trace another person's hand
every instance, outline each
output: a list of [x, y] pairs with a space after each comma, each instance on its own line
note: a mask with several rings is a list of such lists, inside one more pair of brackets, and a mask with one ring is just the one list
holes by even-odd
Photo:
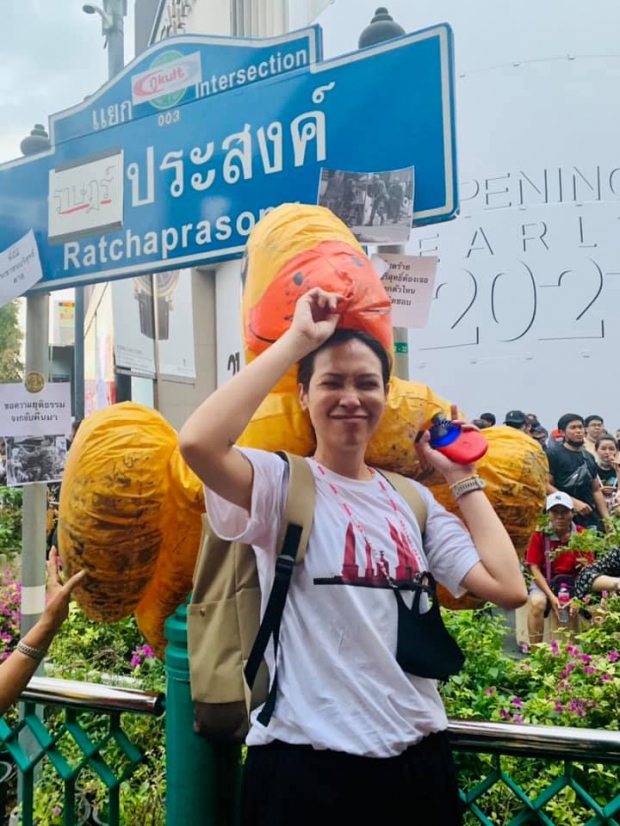
[[592, 511], [592, 507], [586, 503], [576, 498], [572, 497], [573, 507], [574, 509], [579, 515], [584, 516], [589, 515]]
[[[461, 480], [470, 477], [476, 473], [476, 464], [460, 464], [453, 461], [439, 451], [434, 449], [430, 445], [430, 433], [426, 431], [416, 445], [416, 451], [423, 464], [429, 465], [440, 473], [449, 485]], [[451, 421], [459, 421], [457, 405], [451, 405]], [[461, 422], [463, 431], [479, 430], [474, 425], [467, 422]]]
[[318, 348], [322, 344], [334, 333], [341, 316], [342, 310], [337, 310], [345, 299], [341, 294], [327, 292], [317, 287], [310, 290], [299, 298], [296, 305], [290, 329], [289, 335], [295, 336], [300, 347], [307, 354]]
[[60, 558], [56, 547], [52, 546], [49, 558], [46, 564], [48, 576], [47, 585], [47, 604], [42, 619], [46, 620], [54, 630], [58, 629], [67, 617], [72, 593], [74, 589], [86, 576], [86, 571], [81, 571], [75, 574], [64, 584], [60, 580]]

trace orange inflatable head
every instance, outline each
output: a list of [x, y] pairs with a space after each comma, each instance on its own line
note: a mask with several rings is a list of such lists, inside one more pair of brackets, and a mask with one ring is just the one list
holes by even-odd
[[[251, 361], [289, 328], [297, 299], [311, 288], [317, 287], [342, 294], [346, 303], [340, 326], [364, 330], [379, 340], [389, 352], [392, 348], [391, 303], [379, 277], [354, 236], [342, 221], [325, 207], [297, 204], [285, 204], [269, 212], [255, 227], [248, 242], [244, 267], [244, 285], [242, 311], [246, 362]], [[289, 374], [278, 386], [277, 390], [284, 392], [295, 389], [295, 375]]]

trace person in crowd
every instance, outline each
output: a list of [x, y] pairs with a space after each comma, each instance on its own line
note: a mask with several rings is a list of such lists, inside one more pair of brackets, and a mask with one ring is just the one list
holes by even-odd
[[540, 423], [536, 414], [531, 413], [526, 415], [526, 425], [525, 432], [531, 435], [533, 430], [538, 427], [540, 427]]
[[601, 484], [601, 488], [610, 512], [616, 507], [616, 501], [618, 493], [618, 454], [616, 442], [613, 436], [607, 435], [602, 435], [597, 439], [595, 448], [596, 454], [596, 461], [598, 469], [598, 478]]
[[0, 438], [0, 486], [6, 486], [6, 450], [5, 441]]
[[490, 413], [484, 413], [480, 415], [479, 419], [486, 422], [486, 427], [492, 427], [496, 425], [496, 418], [494, 414]]
[[549, 436], [548, 432], [545, 428], [539, 425], [531, 429], [530, 434], [534, 440], [538, 442], [542, 448], [545, 453], [546, 453], [548, 449], [547, 442]]
[[527, 418], [525, 412], [518, 410], [511, 410], [506, 414], [504, 422], [505, 425], [524, 432], [526, 431], [527, 423]]
[[[385, 412], [390, 368], [389, 355], [374, 337], [356, 330], [336, 329], [344, 302], [343, 297], [314, 287], [298, 300], [290, 328], [269, 348], [208, 397], [181, 429], [179, 438], [182, 457], [206, 485], [206, 505], [213, 528], [221, 537], [251, 543], [256, 555], [262, 594], [268, 594], [273, 581], [277, 541], [287, 489], [287, 466], [279, 456], [265, 451], [234, 448], [236, 441], [271, 388], [297, 363], [300, 403], [315, 430], [316, 450], [308, 462], [316, 483], [315, 515], [305, 558], [294, 571], [282, 618], [275, 708], [266, 726], [253, 713], [242, 789], [241, 824], [248, 826], [397, 822], [416, 800], [431, 801], [434, 822], [447, 826], [462, 823], [461, 806], [446, 728], [447, 719], [435, 681], [406, 673], [396, 660], [398, 613], [388, 577], [399, 566], [397, 548], [403, 546], [414, 563], [408, 571], [429, 571], [456, 595], [466, 590], [511, 609], [526, 603], [527, 593], [513, 545], [480, 485], [474, 465], [458, 465], [429, 446], [427, 432], [417, 445], [419, 457], [443, 476], [457, 499], [465, 525], [439, 505], [428, 490], [418, 485], [428, 510], [424, 541], [410, 508], [364, 459], [370, 439]], [[331, 572], [340, 575], [344, 550], [350, 555], [357, 547], [360, 566], [372, 565], [378, 572], [366, 588], [343, 582], [324, 584]], [[269, 671], [273, 680], [273, 657], [268, 658]]]
[[539, 644], [543, 638], [544, 620], [551, 609], [559, 617], [559, 604], [555, 582], [557, 577], [567, 582], [569, 576], [574, 588], [574, 580], [579, 568], [593, 561], [594, 556], [590, 553], [569, 550], [561, 551], [568, 543], [574, 534], [583, 533], [584, 529], [573, 522], [573, 507], [571, 497], [565, 493], [557, 491], [547, 496], [545, 509], [548, 515], [552, 532], [536, 531], [532, 536], [526, 552], [525, 561], [529, 568], [532, 578], [529, 594], [527, 621], [529, 639], [531, 644]]
[[564, 438], [558, 427], [551, 430], [547, 444], [549, 450], [554, 449], [558, 445], [563, 444]]
[[599, 594], [603, 592], [616, 593], [620, 592], [620, 548], [616, 548], [599, 557], [580, 571], [575, 581], [575, 595], [577, 599], [583, 600], [592, 594]]
[[595, 415], [590, 415], [585, 418], [584, 423], [585, 430], [584, 447], [592, 456], [596, 458], [596, 441], [602, 434], [604, 427], [604, 422], [601, 416]]
[[615, 437], [617, 446], [619, 451], [620, 451], [620, 429], [617, 429], [615, 433]]
[[75, 438], [83, 420], [79, 418], [73, 418], [72, 422], [70, 434], [67, 441], [67, 449], [70, 449], [71, 445]]
[[480, 430], [485, 429], [489, 427], [489, 423], [485, 419], [479, 418], [478, 419], [474, 419], [472, 420], [472, 424]]
[[571, 496], [575, 515], [575, 522], [583, 527], [603, 531], [604, 521], [609, 515], [607, 506], [598, 477], [596, 462], [590, 453], [583, 449], [585, 434], [583, 418], [577, 414], [567, 413], [558, 420], [558, 429], [564, 441], [548, 452], [548, 458], [550, 470], [547, 493], [553, 493], [559, 490], [567, 493]]
[[47, 605], [41, 617], [37, 622], [18, 643], [16, 648], [0, 666], [0, 717], [4, 714], [9, 707], [19, 696], [25, 688], [45, 655], [55, 635], [68, 615], [68, 609], [73, 589], [86, 577], [86, 571], [81, 571], [73, 575], [66, 583], [62, 584], [59, 575], [59, 557], [55, 548], [46, 564], [48, 576], [47, 585]]

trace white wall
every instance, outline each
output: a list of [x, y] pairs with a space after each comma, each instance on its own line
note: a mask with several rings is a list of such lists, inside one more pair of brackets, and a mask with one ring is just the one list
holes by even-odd
[[188, 18], [186, 32], [193, 33], [220, 35], [225, 36], [231, 34], [231, 23], [232, 19], [231, 6], [232, 0], [196, 0], [194, 7]]
[[[452, 223], [416, 231], [408, 247], [411, 253], [439, 253], [438, 291], [427, 330], [412, 333], [411, 375], [461, 404], [471, 416], [490, 409], [500, 417], [511, 407], [536, 412], [548, 427], [564, 412], [601, 413], [611, 428], [620, 426], [620, 388], [615, 378], [615, 356], [620, 346], [616, 309], [620, 302], [620, 155], [616, 147], [620, 119], [620, 53], [618, 47], [620, 5], [614, 0], [559, 0], [504, 2], [493, 0], [392, 0], [388, 9], [407, 31], [447, 20], [455, 29], [458, 148], [463, 216]], [[358, 35], [374, 14], [375, 0], [336, 0], [317, 18], [324, 31], [325, 57], [356, 49]], [[418, 78], [386, 79], [386, 86], [406, 104], [406, 82], [424, 82]]]

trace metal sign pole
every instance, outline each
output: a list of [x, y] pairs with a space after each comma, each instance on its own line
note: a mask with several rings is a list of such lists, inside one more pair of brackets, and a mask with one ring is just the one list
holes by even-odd
[[[23, 486], [22, 518], [21, 601], [20, 633], [22, 638], [37, 622], [44, 610], [46, 599], [46, 538], [47, 484], [41, 481]], [[34, 392], [40, 390], [49, 377], [49, 346], [48, 342], [49, 312], [49, 293], [44, 293], [26, 298], [25, 387]], [[20, 732], [19, 741], [21, 748], [28, 754], [34, 754], [37, 749], [37, 742], [30, 728], [26, 727]], [[18, 786], [18, 801], [23, 802], [23, 776], [20, 772]], [[44, 666], [42, 661], [34, 672], [38, 676], [44, 676]], [[41, 764], [35, 768], [35, 783], [40, 778], [41, 768]], [[25, 706], [20, 703], [20, 716], [24, 715]], [[38, 706], [35, 713], [41, 718], [42, 709]]]
[[[405, 380], [409, 380], [410, 376], [408, 344], [408, 332], [407, 328], [401, 327], [393, 327], [394, 349], [394, 363], [393, 372], [396, 377]], [[379, 255], [383, 252], [387, 254], [391, 254], [406, 255], [406, 249], [404, 245], [382, 245], [379, 250]]]
[[[47, 485], [41, 481], [23, 487], [21, 580], [22, 591], [20, 633], [23, 637], [36, 622], [45, 608], [45, 572]], [[42, 293], [26, 298], [25, 387], [33, 392], [40, 391], [49, 378], [49, 293]], [[21, 142], [21, 151], [27, 157], [49, 149], [49, 140], [43, 125], [36, 125], [32, 133]], [[42, 673], [41, 665], [36, 673]]]
[[[21, 631], [22, 637], [37, 622], [45, 607], [45, 569], [47, 486], [45, 482], [36, 482], [23, 487], [23, 514], [21, 576], [22, 588]], [[40, 390], [43, 383], [47, 381], [49, 372], [49, 354], [48, 337], [49, 315], [49, 294], [45, 293], [26, 298], [26, 342], [25, 387], [30, 390]]]
[[[99, 13], [102, 17], [102, 32], [105, 36], [108, 53], [108, 79], [111, 79], [124, 68], [124, 30], [123, 17], [127, 14], [126, 0], [104, 0], [104, 8], [100, 9], [93, 5], [87, 4], [82, 8], [87, 14]], [[85, 415], [85, 372], [84, 353], [85, 319], [86, 311], [85, 288], [79, 285], [75, 288], [74, 341], [74, 415], [76, 420], [81, 420]]]

